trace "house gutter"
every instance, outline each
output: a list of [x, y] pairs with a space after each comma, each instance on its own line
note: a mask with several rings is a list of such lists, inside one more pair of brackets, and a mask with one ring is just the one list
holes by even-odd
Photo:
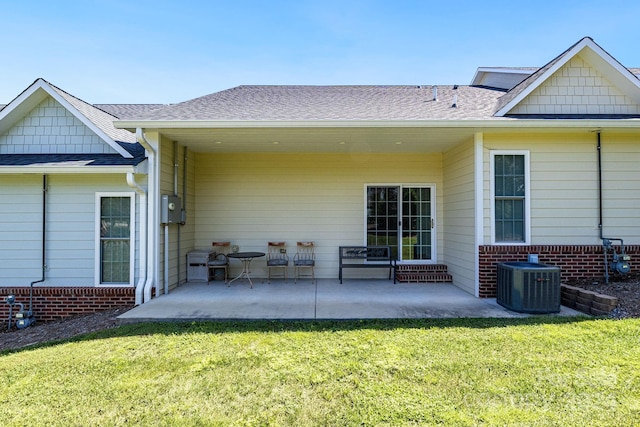
[[[143, 146], [147, 152], [149, 157], [148, 172], [148, 180], [147, 203], [149, 207], [147, 213], [146, 217], [155, 218], [157, 209], [155, 176], [156, 172], [156, 152], [146, 138], [142, 128], [136, 128], [136, 140]], [[146, 264], [146, 280], [145, 280], [140, 301], [142, 304], [151, 300], [151, 290], [153, 286], [155, 260], [155, 233], [154, 231], [155, 221], [146, 219], [147, 231], [147, 241], [146, 245], [147, 249]], [[138, 288], [136, 288], [136, 302], [138, 299]]]
[[142, 126], [149, 129], [186, 129], [227, 128], [366, 128], [463, 128], [483, 130], [506, 128], [557, 129], [592, 127], [623, 128], [637, 128], [640, 123], [640, 118], [618, 119], [525, 119], [505, 117], [492, 119], [464, 120], [283, 120], [279, 121], [269, 120], [188, 120], [128, 121], [115, 121], [114, 126], [118, 128], [133, 129]]
[[74, 167], [64, 166], [53, 166], [31, 165], [29, 166], [0, 166], [0, 174], [35, 174], [39, 175], [44, 174], [50, 175], [55, 174], [93, 174], [97, 173], [106, 174], [121, 174], [136, 171], [137, 167], [129, 166], [114, 167], [110, 166], [78, 166]]
[[143, 303], [143, 292], [146, 281], [147, 259], [148, 248], [147, 243], [147, 228], [148, 224], [147, 215], [147, 192], [136, 182], [134, 173], [127, 173], [126, 177], [128, 185], [138, 193], [140, 197], [140, 249], [139, 272], [139, 279], [135, 289], [135, 305], [139, 305]]

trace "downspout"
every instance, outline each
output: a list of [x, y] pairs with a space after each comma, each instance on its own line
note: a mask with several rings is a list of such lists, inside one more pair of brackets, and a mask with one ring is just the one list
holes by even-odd
[[169, 225], [164, 223], [164, 283], [164, 293], [165, 295], [169, 293]]
[[183, 148], [183, 181], [182, 198], [183, 204], [182, 202], [182, 207], [181, 224], [184, 225], [186, 221], [186, 204], [187, 182], [187, 167], [188, 159], [187, 148], [185, 145]]
[[481, 246], [484, 245], [484, 218], [483, 214], [484, 210], [484, 165], [483, 161], [484, 147], [484, 135], [481, 131], [474, 134], [474, 156], [475, 208], [475, 247], [474, 286], [474, 295], [480, 298], [480, 256], [479, 251]]
[[156, 188], [155, 178], [156, 170], [155, 166], [156, 158], [156, 152], [146, 138], [142, 129], [137, 127], [136, 132], [136, 140], [144, 147], [148, 154], [149, 161], [148, 170], [148, 190], [147, 203], [149, 207], [146, 215], [152, 219], [147, 221], [147, 259], [146, 268], [147, 266], [146, 280], [144, 284], [142, 298], [142, 304], [151, 300], [151, 290], [153, 286], [154, 269], [155, 261], [155, 242], [156, 240], [154, 227], [157, 208], [156, 207]]
[[[597, 146], [598, 180], [599, 222], [598, 224], [599, 236], [602, 242], [604, 248], [605, 268], [605, 282], [609, 284], [609, 263], [607, 259], [607, 254], [608, 250], [613, 249], [611, 241], [619, 241], [620, 243], [622, 255], [624, 255], [624, 243], [622, 238], [604, 237], [603, 230], [603, 200], [602, 165], [602, 156], [601, 133], [598, 129], [597, 134]], [[618, 257], [614, 250], [614, 258], [612, 264], [612, 268], [615, 270], [618, 263]], [[628, 264], [622, 268], [624, 269], [628, 268]]]
[[[183, 148], [183, 176], [181, 212], [181, 220], [179, 224], [178, 233], [178, 274], [181, 261], [180, 251], [181, 247], [180, 235], [181, 227], [185, 224], [186, 220], [186, 195], [187, 187], [186, 183], [187, 177], [187, 148], [185, 145]], [[186, 274], [187, 266], [185, 262], [185, 272]], [[186, 276], [185, 278], [185, 284], [186, 282]], [[177, 284], [180, 284], [179, 280]]]
[[597, 130], [597, 154], [598, 176], [598, 186], [599, 218], [598, 228], [599, 232], [599, 238], [604, 241], [603, 234], [603, 199], [602, 176], [602, 165], [601, 142], [601, 132]]
[[47, 175], [43, 175], [42, 198], [42, 226], [41, 249], [41, 278], [37, 280], [30, 283], [29, 310], [31, 314], [33, 311], [32, 303], [33, 301], [33, 286], [37, 283], [41, 283], [45, 281], [46, 263], [46, 218], [47, 188]]
[[135, 180], [135, 175], [132, 173], [127, 173], [126, 177], [128, 185], [138, 193], [140, 197], [140, 249], [139, 272], [139, 279], [136, 286], [135, 297], [135, 305], [140, 305], [143, 301], [143, 295], [144, 285], [146, 281], [146, 271], [147, 253], [148, 249], [147, 244], [147, 193]]
[[[178, 182], [179, 164], [177, 160], [178, 158], [178, 150], [177, 143], [178, 142], [174, 141], [174, 178], [174, 196], [178, 197]], [[181, 228], [178, 224], [177, 233], [177, 286], [180, 286], [180, 271], [181, 249]]]

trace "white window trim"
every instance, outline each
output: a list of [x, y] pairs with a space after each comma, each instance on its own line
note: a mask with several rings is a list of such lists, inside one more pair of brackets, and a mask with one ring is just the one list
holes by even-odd
[[[491, 245], [519, 246], [531, 245], [531, 222], [530, 207], [531, 203], [530, 190], [530, 152], [527, 150], [490, 150], [490, 213]], [[495, 218], [495, 155], [523, 155], [525, 162], [525, 204], [524, 209], [525, 231], [525, 242], [508, 242], [496, 241]]]
[[[95, 196], [95, 253], [94, 282], [96, 287], [129, 287], [134, 285], [135, 260], [136, 246], [136, 227], [135, 229], [136, 219], [135, 215], [136, 209], [136, 203], [135, 192], [97, 192]], [[120, 283], [116, 284], [110, 283], [100, 283], [101, 273], [101, 262], [100, 233], [101, 199], [104, 197], [129, 197], [131, 201], [130, 206], [130, 216], [131, 220], [130, 233], [130, 260], [129, 283]]]

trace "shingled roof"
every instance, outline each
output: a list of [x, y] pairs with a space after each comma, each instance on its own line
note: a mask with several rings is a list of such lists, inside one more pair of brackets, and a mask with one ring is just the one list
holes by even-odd
[[[127, 120], [156, 121], [263, 121], [382, 120], [450, 120], [485, 119], [492, 116], [498, 98], [505, 93], [499, 90], [468, 86], [450, 86], [240, 86], [169, 106], [135, 117], [128, 117]], [[437, 91], [437, 99], [434, 101], [434, 87]]]
[[93, 104], [93, 106], [103, 111], [108, 113], [117, 118], [122, 119], [130, 117], [135, 117], [148, 114], [153, 111], [166, 106], [166, 104]]
[[8, 154], [0, 155], [0, 166], [28, 166], [47, 167], [54, 166], [58, 167], [83, 166], [134, 166], [139, 164], [145, 160], [145, 151], [140, 144], [122, 143], [118, 143], [134, 157], [126, 158], [118, 154], [98, 154], [92, 153], [70, 154], [53, 153], [41, 154]]
[[21, 153], [17, 154], [7, 153], [0, 155], [0, 166], [74, 167], [95, 166], [134, 166], [140, 164], [145, 158], [145, 151], [136, 139], [135, 134], [126, 130], [115, 128], [114, 122], [118, 117], [102, 109], [92, 105], [74, 96], [43, 79], [38, 79], [0, 111], [0, 123], [5, 129], [10, 127], [28, 111], [33, 108], [46, 96], [51, 96], [87, 126], [116, 151], [112, 153]]

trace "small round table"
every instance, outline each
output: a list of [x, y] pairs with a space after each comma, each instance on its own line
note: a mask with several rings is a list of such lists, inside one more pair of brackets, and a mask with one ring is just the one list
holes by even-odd
[[234, 258], [239, 259], [243, 262], [243, 268], [242, 272], [228, 283], [228, 286], [230, 286], [232, 282], [241, 278], [247, 278], [252, 288], [252, 282], [250, 276], [250, 264], [253, 259], [259, 257], [264, 257], [266, 253], [260, 252], [238, 252], [226, 255], [230, 258]]

